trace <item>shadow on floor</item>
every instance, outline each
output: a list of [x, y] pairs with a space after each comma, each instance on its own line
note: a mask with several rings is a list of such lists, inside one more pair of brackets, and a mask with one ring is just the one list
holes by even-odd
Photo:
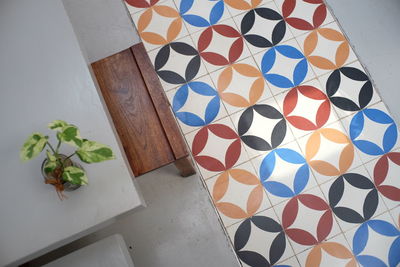
[[209, 199], [208, 193], [204, 187], [199, 176], [195, 175], [184, 179], [178, 175], [174, 166], [169, 165], [137, 178], [138, 185], [143, 194], [147, 207], [124, 217], [113, 224], [99, 231], [58, 249], [23, 266], [40, 266], [93, 242], [115, 233], [120, 233], [124, 238], [136, 267], [178, 267], [182, 266], [199, 267], [231, 267], [240, 266]]

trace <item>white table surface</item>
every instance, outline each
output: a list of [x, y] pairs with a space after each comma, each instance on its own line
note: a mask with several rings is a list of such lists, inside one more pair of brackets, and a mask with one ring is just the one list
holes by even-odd
[[132, 260], [126, 246], [126, 244], [123, 238], [120, 234], [115, 234], [80, 249], [52, 262], [43, 266], [44, 267], [134, 267]]
[[[0, 2], [0, 150], [0, 266], [14, 266], [74, 240], [112, 221], [118, 216], [142, 206], [143, 202], [133, 182], [132, 177], [122, 154], [112, 127], [103, 106], [74, 33], [73, 29], [60, 0], [6, 0]], [[83, 165], [89, 177], [89, 185], [67, 194], [69, 198], [61, 202], [52, 187], [43, 183], [39, 168], [45, 156], [43, 155], [27, 163], [21, 163], [19, 159], [19, 149], [27, 137], [34, 131], [52, 134], [47, 128], [47, 123], [55, 119], [63, 119], [80, 127], [82, 136], [112, 146], [118, 159], [97, 164]], [[67, 149], [62, 152], [69, 153], [72, 149]]]

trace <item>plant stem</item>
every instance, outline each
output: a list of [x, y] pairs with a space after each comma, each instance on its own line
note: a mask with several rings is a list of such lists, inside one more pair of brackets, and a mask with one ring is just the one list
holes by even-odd
[[[57, 160], [60, 163], [62, 171], [64, 168], [64, 161], [63, 161], [60, 159], [58, 154], [56, 150], [54, 150], [53, 146], [48, 142], [45, 143], [49, 146]], [[59, 144], [57, 148], [58, 150], [59, 146]]]
[[61, 146], [61, 142], [59, 139], [59, 141], [56, 148], [55, 152], [58, 154], [60, 146]]
[[72, 157], [72, 156], [76, 154], [76, 152], [73, 153], [67, 157], [65, 158], [63, 162], [65, 163], [65, 161]]
[[49, 142], [46, 142], [47, 144], [55, 155], [57, 156], [57, 154], [53, 147], [52, 146]]

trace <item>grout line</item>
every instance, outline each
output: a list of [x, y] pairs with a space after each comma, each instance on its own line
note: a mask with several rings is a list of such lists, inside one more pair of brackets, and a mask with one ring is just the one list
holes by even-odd
[[[359, 62], [365, 72], [373, 84], [373, 86], [380, 99], [378, 102], [371, 104], [364, 108], [369, 108], [378, 104], [383, 104], [387, 110], [391, 113], [389, 109], [381, 99], [382, 99], [376, 85], [367, 68], [363, 63], [342, 27], [331, 8], [326, 2], [325, 4], [329, 12], [335, 20], [321, 26], [322, 27], [332, 23], [336, 23], [348, 42], [350, 46], [356, 55], [356, 59], [350, 62], [346, 62], [345, 67], [354, 63]], [[246, 219], [242, 219], [229, 225], [225, 225], [221, 217], [220, 213], [215, 206], [209, 189], [207, 185], [206, 181], [216, 177], [223, 172], [218, 173], [210, 177], [204, 178], [200, 170], [200, 166], [196, 162], [196, 167], [204, 187], [207, 191], [212, 204], [227, 238], [231, 245], [234, 251], [232, 241], [228, 234], [227, 229], [244, 221]], [[326, 195], [320, 186], [331, 183], [337, 177], [331, 177], [325, 181], [319, 183], [314, 174], [314, 170], [310, 166], [311, 175], [317, 184], [301, 193], [304, 193], [318, 188], [324, 200], [328, 203]], [[254, 164], [254, 159], [266, 156], [270, 151], [254, 156], [250, 155], [241, 141], [241, 145], [244, 149], [247, 155], [246, 160], [237, 164], [232, 168], [238, 167], [249, 162], [258, 177], [259, 177], [257, 169]], [[336, 107], [332, 104], [331, 112], [335, 114], [337, 119], [323, 126], [325, 127], [340, 122], [347, 136], [348, 129], [343, 124], [345, 120], [356, 113], [355, 111], [341, 117], [337, 112]], [[338, 221], [337, 217], [329, 207], [333, 214], [336, 223], [339, 228], [340, 232], [328, 238], [332, 239], [340, 235], [343, 235], [348, 246], [351, 250], [350, 242], [345, 234], [359, 226], [361, 224], [356, 224], [352, 227], [344, 231]], [[281, 222], [281, 219], [277, 212], [275, 207], [289, 201], [289, 199], [285, 199], [273, 205], [264, 187], [263, 189], [270, 205], [268, 208], [258, 211], [255, 215], [259, 214], [268, 210], [272, 209], [277, 219]], [[244, 108], [234, 112], [229, 112], [226, 106], [227, 104], [221, 99], [222, 106], [225, 110], [227, 114], [211, 123], [215, 123], [228, 117], [236, 132], [237, 132], [237, 127], [234, 122], [232, 117], [242, 111]], [[258, 63], [255, 59], [254, 55], [265, 53], [269, 48], [255, 53], [248, 42], [244, 40], [245, 45], [250, 52], [249, 56], [239, 60], [238, 62], [250, 58], [255, 62], [258, 69], [262, 73]], [[366, 161], [358, 155], [361, 161], [361, 165], [352, 167], [348, 170], [353, 170], [357, 168], [364, 168], [370, 179], [374, 182], [370, 173], [366, 165], [380, 157], [375, 157]], [[206, 70], [206, 74], [196, 77], [193, 81], [209, 75], [214, 88], [216, 88], [214, 79], [210, 75], [226, 67], [226, 66], [210, 71], [202, 58], [201, 61]], [[333, 71], [330, 70], [321, 74], [317, 75], [313, 66], [309, 64], [314, 75], [312, 79], [303, 82], [302, 84], [306, 83], [314, 79], [318, 81], [322, 88], [324, 87], [320, 78], [329, 74]], [[296, 36], [292, 31], [291, 26], [287, 25], [287, 28], [293, 37], [283, 42], [284, 43], [294, 40], [302, 51], [303, 50], [298, 38], [310, 33], [308, 32]], [[234, 18], [248, 11], [239, 12], [238, 14], [233, 15], [227, 4], [226, 9], [230, 16], [220, 21], [223, 22], [231, 19], [239, 32], [240, 28]], [[286, 93], [289, 89], [276, 93], [271, 88], [268, 81], [264, 82], [272, 95], [266, 99], [273, 99], [277, 105], [278, 102], [276, 97]], [[299, 136], [294, 135], [292, 128], [288, 127], [295, 139], [288, 143], [296, 143], [301, 152], [304, 153], [299, 141], [312, 133], [312, 132]], [[194, 35], [204, 29], [199, 29], [198, 31], [190, 32], [186, 22], [183, 20], [184, 27], [187, 29], [188, 34], [177, 39], [178, 40], [185, 38], [189, 36], [193, 43], [197, 50], [196, 42], [194, 42]], [[399, 207], [400, 205], [393, 208], [389, 209], [382, 196], [380, 199], [386, 209], [379, 214], [375, 214], [371, 219], [389, 212], [390, 217], [396, 222], [396, 219], [392, 217], [391, 211]], [[287, 239], [295, 255], [281, 260], [283, 261], [295, 257], [300, 265], [300, 261], [297, 255], [312, 248], [312, 246], [296, 253], [291, 240]], [[186, 143], [188, 143], [186, 136], [193, 133], [202, 127], [198, 127], [184, 134]], [[176, 86], [165, 91], [168, 92], [175, 90], [182, 85]], [[274, 3], [278, 10], [280, 11], [276, 1], [268, 1], [268, 3]], [[151, 52], [161, 48], [160, 46], [146, 52]], [[354, 146], [354, 150], [359, 154], [358, 148]], [[394, 151], [399, 147], [397, 146], [390, 151]], [[176, 1], [173, 2], [178, 11]], [[287, 145], [282, 143], [279, 147]], [[279, 103], [277, 107], [281, 110]], [[236, 254], [237, 260], [241, 263]], [[137, 14], [139, 11], [132, 14]], [[165, 0], [160, 2], [162, 4]]]

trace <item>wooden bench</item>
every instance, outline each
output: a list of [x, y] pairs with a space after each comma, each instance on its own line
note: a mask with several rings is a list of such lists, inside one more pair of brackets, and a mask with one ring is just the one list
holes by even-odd
[[135, 176], [139, 176], [145, 173], [170, 163], [174, 162], [183, 177], [194, 174], [195, 172], [187, 147], [160, 82], [142, 43], [138, 43], [130, 48], [93, 63], [92, 67], [106, 104], [110, 113], [131, 167]]

